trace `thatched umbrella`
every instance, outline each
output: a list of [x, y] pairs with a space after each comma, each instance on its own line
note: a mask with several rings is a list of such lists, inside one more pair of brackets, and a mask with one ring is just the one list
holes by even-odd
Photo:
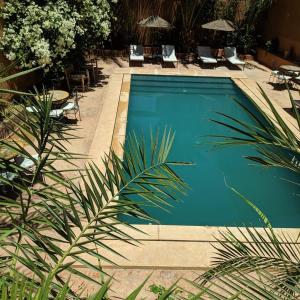
[[149, 17], [144, 19], [138, 22], [138, 25], [142, 26], [140, 27], [152, 28], [161, 29], [165, 29], [169, 30], [173, 28], [173, 24], [172, 26], [169, 22], [158, 16], [151, 16]]
[[235, 29], [233, 24], [231, 21], [222, 19], [218, 19], [218, 20], [213, 21], [202, 25], [202, 28], [207, 29], [218, 31], [222, 31], [231, 32], [235, 31]]
[[235, 31], [234, 25], [231, 21], [222, 19], [217, 19], [219, 20], [212, 21], [208, 23], [202, 25], [202, 28], [212, 30], [215, 32], [214, 34], [214, 38], [215, 40], [216, 31], [231, 32]]
[[159, 43], [162, 37], [161, 30], [170, 30], [174, 28], [174, 26], [164, 19], [158, 16], [150, 16], [144, 19], [143, 19], [137, 23], [140, 27], [145, 28], [153, 29], [154, 31], [154, 40]]

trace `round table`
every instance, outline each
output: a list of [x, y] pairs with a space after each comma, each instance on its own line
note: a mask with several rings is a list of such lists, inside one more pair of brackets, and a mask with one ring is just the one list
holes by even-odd
[[58, 106], [64, 103], [68, 100], [70, 95], [69, 94], [68, 92], [61, 90], [53, 90], [48, 92], [48, 94], [52, 96], [52, 102], [54, 106]]

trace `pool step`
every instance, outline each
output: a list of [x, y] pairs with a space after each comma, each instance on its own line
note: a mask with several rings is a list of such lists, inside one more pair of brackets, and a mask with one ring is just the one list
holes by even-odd
[[191, 77], [190, 76], [188, 80], [185, 78], [177, 76], [153, 76], [133, 75], [131, 83], [132, 92], [137, 93], [153, 93], [190, 94], [218, 95], [240, 95], [240, 91], [234, 86], [229, 78], [223, 78]]

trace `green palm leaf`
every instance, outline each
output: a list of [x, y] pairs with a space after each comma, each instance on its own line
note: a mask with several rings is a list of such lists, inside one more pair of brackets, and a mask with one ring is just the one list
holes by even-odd
[[292, 106], [292, 110], [296, 118], [298, 126], [295, 130], [291, 130], [279, 113], [271, 101], [261, 87], [259, 85], [259, 89], [269, 108], [272, 114], [266, 114], [253, 100], [252, 102], [262, 118], [256, 115], [248, 108], [237, 100], [234, 101], [244, 110], [254, 123], [252, 125], [228, 115], [220, 113], [227, 121], [213, 120], [215, 122], [230, 129], [232, 132], [237, 133], [237, 135], [227, 136], [215, 136], [224, 139], [217, 144], [224, 145], [250, 144], [255, 145], [260, 156], [246, 156], [246, 158], [261, 164], [268, 166], [287, 168], [295, 172], [299, 172], [299, 151], [300, 141], [298, 136], [300, 120], [299, 113], [290, 92], [289, 93]]
[[271, 297], [266, 299], [286, 299], [287, 294], [292, 299], [299, 296], [300, 262], [300, 251], [299, 236], [292, 238], [283, 233], [279, 234], [275, 233], [268, 219], [251, 201], [247, 199], [234, 189], [230, 189], [242, 198], [241, 199], [254, 209], [263, 221], [266, 228], [262, 229], [252, 228], [237, 228], [237, 232], [228, 229], [224, 232], [220, 232], [221, 238], [216, 239], [218, 243], [214, 246], [217, 255], [213, 259], [213, 267], [198, 278], [203, 286], [210, 284], [216, 280], [226, 284], [230, 280], [239, 278], [242, 283], [245, 280], [251, 282], [253, 276], [260, 275], [256, 280], [260, 290], [261, 288], [268, 287], [266, 294]]
[[[50, 294], [74, 295], [79, 295], [71, 287], [65, 288], [61, 274], [77, 275], [86, 281], [91, 281], [95, 284], [100, 284], [76, 268], [75, 263], [105, 275], [101, 268], [101, 262], [115, 263], [107, 256], [107, 252], [122, 257], [119, 252], [108, 245], [104, 240], [111, 239], [119, 240], [131, 244], [139, 244], [127, 232], [126, 227], [135, 228], [121, 221], [120, 216], [125, 214], [155, 222], [143, 209], [143, 205], [151, 205], [162, 209], [173, 204], [186, 189], [186, 185], [172, 170], [172, 166], [180, 163], [169, 161], [168, 156], [175, 136], [167, 129], [161, 134], [151, 135], [151, 149], [146, 149], [143, 139], [136, 134], [129, 136], [122, 160], [112, 151], [102, 158], [103, 171], [93, 163], [89, 163], [72, 178], [67, 174], [74, 171], [75, 160], [85, 158], [81, 155], [68, 152], [66, 144], [76, 137], [73, 133], [75, 128], [49, 117], [52, 103], [52, 98], [43, 92], [34, 97], [24, 96], [22, 115], [14, 107], [10, 107], [11, 130], [22, 144], [18, 142], [0, 141], [0, 146], [16, 153], [20, 156], [33, 160], [34, 168], [30, 173], [15, 162], [0, 159], [0, 167], [5, 171], [9, 170], [17, 175], [17, 180], [7, 180], [4, 176], [0, 176], [0, 182], [11, 186], [18, 195], [16, 199], [11, 199], [9, 195], [2, 196], [0, 203], [0, 217], [3, 221], [0, 231], [6, 234], [0, 244], [5, 255], [13, 261], [13, 265], [3, 267], [0, 271], [3, 278], [9, 279], [11, 270], [17, 265], [28, 270], [34, 274], [34, 279], [27, 278], [36, 288], [38, 282], [43, 282], [50, 271]], [[61, 161], [68, 163], [71, 167], [60, 171], [56, 164]], [[31, 105], [37, 113], [30, 113], [24, 108]], [[37, 158], [33, 157], [32, 152], [38, 153]]]

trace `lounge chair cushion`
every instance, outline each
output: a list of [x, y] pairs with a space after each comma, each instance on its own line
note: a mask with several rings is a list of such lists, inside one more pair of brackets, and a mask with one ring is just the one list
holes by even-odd
[[217, 62], [217, 61], [211, 54], [211, 48], [206, 46], [198, 46], [197, 49], [198, 54], [198, 58], [204, 63], [211, 63], [216, 64]]
[[227, 60], [231, 63], [235, 65], [245, 65], [245, 62], [236, 57], [228, 57]]
[[[32, 159], [25, 157], [26, 158], [22, 157], [19, 156], [15, 159], [19, 166], [25, 169], [30, 169], [34, 167], [35, 165], [34, 161]], [[32, 158], [35, 160], [39, 159], [38, 158], [38, 154], [34, 154], [33, 156], [32, 154]]]
[[143, 46], [141, 45], [130, 45], [130, 60], [133, 61], [144, 61], [144, 57]]
[[175, 54], [175, 47], [172, 45], [162, 45], [162, 53], [163, 61], [166, 62], [178, 62], [177, 58]]
[[231, 63], [235, 65], [245, 65], [245, 62], [239, 59], [237, 55], [237, 52], [235, 47], [226, 47], [224, 48], [225, 52], [225, 58]]
[[73, 102], [68, 102], [66, 103], [65, 104], [63, 107], [60, 108], [64, 111], [75, 110], [77, 108], [75, 103]]

